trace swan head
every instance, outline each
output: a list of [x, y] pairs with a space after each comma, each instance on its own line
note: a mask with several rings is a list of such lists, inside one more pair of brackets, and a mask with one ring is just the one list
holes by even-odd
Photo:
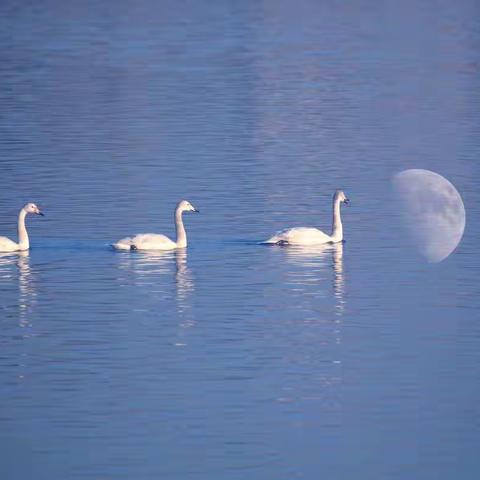
[[337, 201], [346, 205], [348, 205], [350, 202], [349, 198], [346, 195], [342, 190], [337, 190], [334, 195], [334, 201]]
[[27, 203], [23, 208], [23, 210], [27, 213], [34, 214], [42, 216], [44, 216], [44, 213], [42, 212], [41, 211], [37, 205], [33, 203]]
[[189, 202], [185, 200], [183, 200], [179, 202], [177, 206], [177, 211], [182, 212], [186, 211], [189, 212], [194, 212], [198, 213], [199, 211]]

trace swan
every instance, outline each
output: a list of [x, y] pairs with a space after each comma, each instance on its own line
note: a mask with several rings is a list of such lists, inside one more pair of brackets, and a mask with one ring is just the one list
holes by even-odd
[[33, 203], [28, 203], [20, 210], [18, 218], [18, 243], [15, 242], [6, 237], [0, 237], [0, 252], [7, 252], [24, 251], [29, 249], [29, 239], [25, 225], [25, 218], [28, 213], [44, 216], [44, 213], [40, 211], [37, 205]]
[[178, 248], [183, 248], [187, 247], [187, 239], [182, 217], [182, 213], [186, 211], [197, 212], [200, 212], [192, 206], [190, 202], [183, 200], [178, 203], [175, 210], [175, 221], [177, 238], [175, 242], [170, 239], [165, 235], [149, 233], [145, 234], [138, 234], [132, 237], [126, 237], [111, 245], [113, 248], [119, 250], [172, 250]]
[[332, 233], [329, 235], [316, 228], [300, 227], [288, 229], [281, 231], [262, 243], [267, 244], [294, 245], [315, 245], [340, 242], [343, 240], [343, 231], [340, 213], [340, 203], [348, 204], [349, 200], [343, 191], [337, 190], [333, 196], [333, 210]]

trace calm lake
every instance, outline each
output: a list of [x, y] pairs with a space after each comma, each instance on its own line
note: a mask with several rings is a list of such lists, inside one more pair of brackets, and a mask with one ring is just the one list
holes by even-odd
[[[479, 478], [480, 277], [480, 160], [480, 7], [475, 0], [407, 2], [266, 1], [16, 2], [7, 0], [0, 3], [0, 234], [16, 239], [17, 212], [27, 201], [37, 202], [47, 216], [27, 219], [32, 249], [26, 254], [0, 254], [0, 478], [4, 480], [100, 479], [263, 480], [319, 479], [472, 480]], [[465, 235], [457, 250], [441, 264], [428, 264], [407, 246], [392, 191], [391, 176], [405, 168], [428, 168], [450, 179], [463, 197], [467, 214]], [[352, 202], [342, 212], [346, 243], [334, 247], [308, 250], [257, 245], [284, 227], [315, 226], [330, 231], [332, 193], [343, 188]], [[132, 233], [153, 232], [174, 236], [173, 209], [185, 197], [201, 212], [185, 216], [189, 250], [159, 254], [113, 252], [107, 244]]]

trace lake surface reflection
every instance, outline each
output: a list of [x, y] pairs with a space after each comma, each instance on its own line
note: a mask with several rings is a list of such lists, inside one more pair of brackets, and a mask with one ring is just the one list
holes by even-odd
[[[0, 6], [0, 173], [0, 234], [15, 237], [17, 212], [26, 201], [37, 201], [47, 217], [27, 219], [32, 248], [29, 253], [0, 254], [0, 479], [318, 479], [473, 479], [478, 477], [480, 340], [479, 309], [480, 236], [478, 71], [479, 13], [476, 2], [337, 3], [308, 1], [298, 4], [271, 2], [85, 2], [42, 6], [3, 2]], [[434, 170], [449, 179], [462, 194], [467, 214], [466, 234], [455, 253], [439, 265], [428, 265], [406, 246], [389, 181], [397, 171], [413, 167]], [[311, 249], [258, 245], [280, 228], [306, 225], [329, 230], [332, 193], [343, 188], [353, 203], [342, 211], [346, 243]], [[174, 236], [173, 208], [184, 197], [202, 212], [185, 218], [189, 249], [163, 253], [114, 252], [108, 244], [131, 233], [154, 232]]]

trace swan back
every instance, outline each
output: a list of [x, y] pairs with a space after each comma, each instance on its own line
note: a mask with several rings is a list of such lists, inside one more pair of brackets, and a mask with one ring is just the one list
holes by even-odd
[[1, 238], [0, 236], [0, 252], [12, 252], [20, 250], [20, 245], [6, 237], [2, 236]]
[[308, 245], [316, 245], [328, 243], [332, 241], [331, 237], [320, 230], [315, 228], [303, 227], [298, 227], [294, 228], [288, 229], [279, 232], [263, 243], [272, 244]]

